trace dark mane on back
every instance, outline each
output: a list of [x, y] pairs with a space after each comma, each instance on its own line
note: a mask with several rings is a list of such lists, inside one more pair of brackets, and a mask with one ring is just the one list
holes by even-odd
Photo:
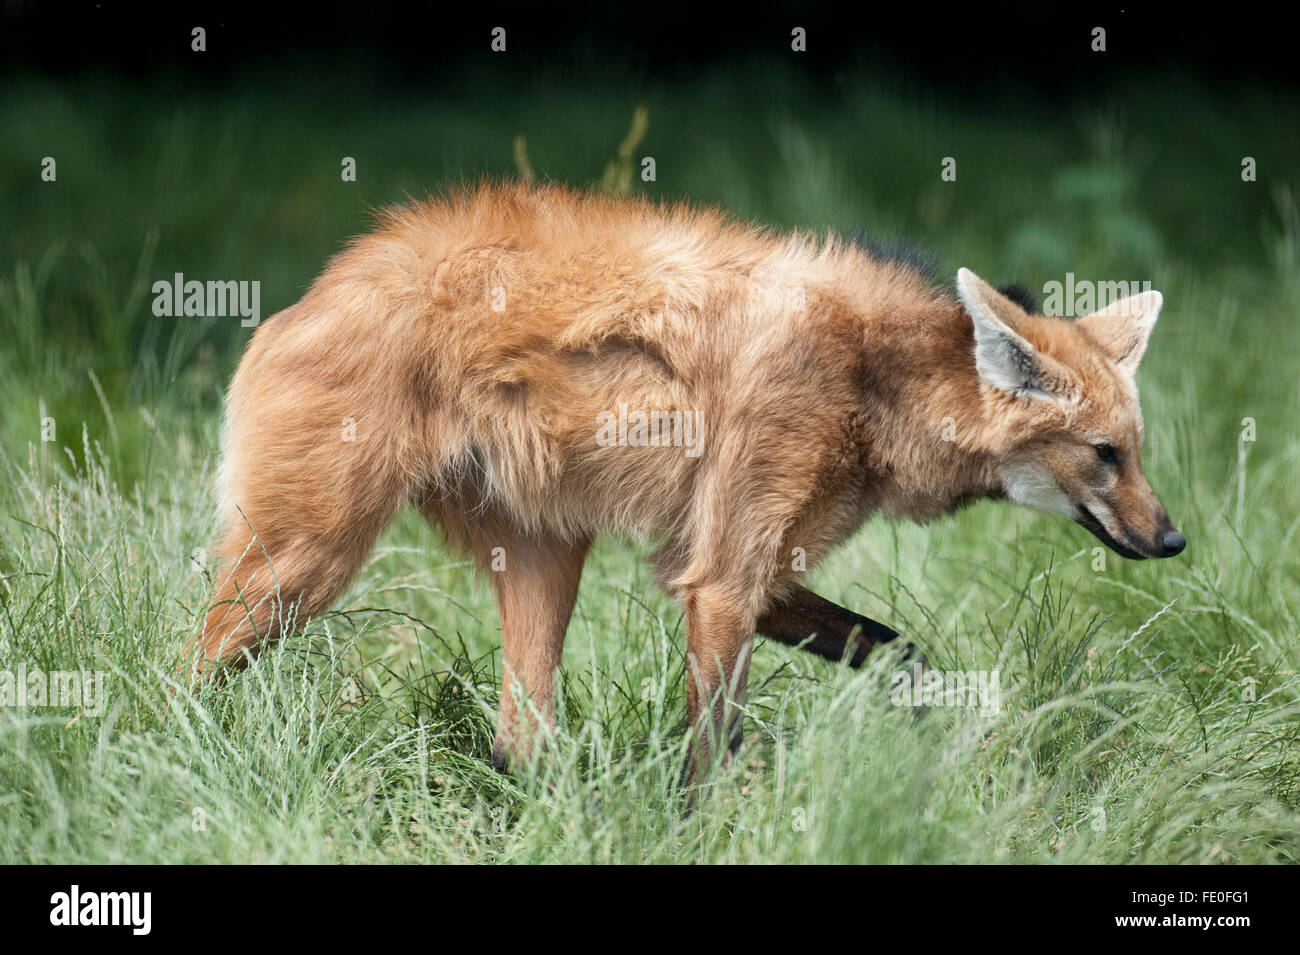
[[[932, 283], [939, 284], [940, 262], [937, 253], [920, 243], [897, 238], [885, 238], [867, 233], [862, 227], [857, 227], [851, 235], [849, 240], [877, 260], [896, 264], [919, 274]], [[1037, 314], [1039, 310], [1038, 296], [1030, 287], [1020, 282], [999, 286], [998, 291], [1030, 314]]]
[[921, 275], [931, 282], [938, 282], [939, 264], [937, 253], [918, 242], [913, 242], [897, 238], [885, 238], [867, 233], [861, 226], [851, 234], [850, 241], [876, 259], [886, 262], [894, 263]]
[[1036, 314], [1039, 310], [1039, 304], [1036, 294], [1026, 285], [1018, 283], [998, 287], [998, 292], [1018, 305], [1029, 314]]

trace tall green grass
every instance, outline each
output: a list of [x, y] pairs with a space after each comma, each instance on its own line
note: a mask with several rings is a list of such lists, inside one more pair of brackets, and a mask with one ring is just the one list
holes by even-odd
[[[103, 670], [109, 696], [104, 714], [0, 706], [0, 860], [15, 862], [447, 861], [1286, 862], [1300, 853], [1300, 619], [1297, 371], [1299, 367], [1296, 183], [1277, 177], [1300, 158], [1294, 103], [1244, 90], [1232, 110], [1197, 89], [1151, 86], [1105, 108], [947, 103], [853, 77], [828, 96], [784, 76], [718, 76], [693, 85], [648, 89], [617, 80], [593, 94], [558, 84], [522, 95], [484, 82], [474, 105], [458, 93], [375, 100], [335, 90], [313, 95], [249, 86], [220, 99], [169, 99], [124, 83], [16, 84], [0, 93], [0, 201], [10, 219], [0, 261], [0, 669]], [[952, 270], [963, 263], [994, 279], [1149, 278], [1167, 302], [1141, 373], [1149, 477], [1190, 544], [1175, 561], [1126, 563], [1068, 524], [987, 503], [925, 528], [872, 523], [812, 577], [814, 590], [907, 632], [943, 670], [998, 670], [1002, 711], [892, 706], [889, 652], [857, 673], [760, 640], [754, 661], [745, 746], [705, 793], [684, 791], [682, 614], [655, 589], [634, 542], [602, 541], [588, 563], [566, 650], [559, 727], [532, 767], [501, 776], [489, 764], [499, 673], [499, 632], [491, 594], [414, 514], [402, 515], [336, 608], [223, 688], [177, 694], [170, 667], [209, 598], [211, 490], [221, 392], [247, 334], [235, 320], [155, 319], [147, 285], [162, 275], [262, 280], [265, 315], [293, 301], [344, 237], [365, 228], [365, 208], [482, 172], [509, 174], [517, 134], [537, 175], [595, 182], [640, 101], [650, 117], [640, 152], [657, 157], [658, 183], [633, 185], [655, 195], [713, 201], [776, 226], [855, 227], [925, 238]], [[1240, 182], [1240, 155], [1260, 157], [1260, 182]], [[58, 183], [39, 183], [41, 155], [58, 157]], [[358, 158], [359, 182], [339, 181], [343, 155]], [[939, 181], [941, 157], [957, 157], [958, 182]]]

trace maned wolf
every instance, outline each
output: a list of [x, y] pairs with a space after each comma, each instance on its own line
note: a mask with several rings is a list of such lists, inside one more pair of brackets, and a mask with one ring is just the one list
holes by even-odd
[[1172, 556], [1185, 547], [1141, 470], [1142, 426], [1133, 376], [1162, 303], [1159, 292], [1144, 292], [1074, 322], [1031, 314], [963, 268], [953, 296], [911, 263], [833, 237], [777, 236], [706, 209], [586, 195], [560, 186], [484, 185], [384, 212], [378, 228], [335, 257], [302, 299], [256, 329], [228, 393], [221, 469], [222, 571], [193, 656], [198, 672], [245, 661], [293, 623], [319, 613], [338, 597], [395, 511], [411, 501], [487, 574], [499, 599], [505, 670], [495, 754], [499, 764], [525, 751], [538, 720], [552, 720], [555, 674], [587, 550], [598, 533], [623, 532], [655, 539], [657, 579], [685, 608], [689, 669], [688, 716], [699, 732], [695, 765], [707, 763], [713, 745], [734, 743], [754, 632], [856, 665], [893, 631], [802, 588], [797, 578], [874, 514], [925, 521], [981, 498], [1001, 498], [1066, 515], [1127, 558]]

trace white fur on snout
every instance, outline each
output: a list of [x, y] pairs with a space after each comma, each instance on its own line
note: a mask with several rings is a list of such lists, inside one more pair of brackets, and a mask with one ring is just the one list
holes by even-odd
[[1087, 503], [1087, 508], [1112, 538], [1128, 545], [1128, 538], [1124, 527], [1118, 523], [1112, 510], [1105, 504], [1098, 500]]
[[1063, 515], [1074, 519], [1079, 511], [1062, 489], [1049, 469], [1044, 465], [1031, 461], [1018, 461], [1001, 467], [999, 473], [1007, 498], [1015, 503], [1045, 512]]

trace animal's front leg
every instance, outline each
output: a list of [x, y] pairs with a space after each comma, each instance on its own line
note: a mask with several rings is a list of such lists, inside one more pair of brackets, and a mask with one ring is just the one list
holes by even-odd
[[745, 702], [754, 628], [754, 618], [745, 610], [743, 602], [715, 585], [689, 589], [684, 598], [687, 628], [688, 698], [688, 720], [697, 732], [693, 754], [693, 778], [698, 781], [706, 777], [715, 753], [735, 750], [741, 735], [741, 713]]
[[797, 646], [824, 658], [837, 662], [844, 661], [854, 668], [859, 668], [876, 645], [894, 640], [900, 635], [889, 627], [838, 605], [797, 584], [790, 593], [771, 605], [756, 623], [759, 634], [789, 645]]

